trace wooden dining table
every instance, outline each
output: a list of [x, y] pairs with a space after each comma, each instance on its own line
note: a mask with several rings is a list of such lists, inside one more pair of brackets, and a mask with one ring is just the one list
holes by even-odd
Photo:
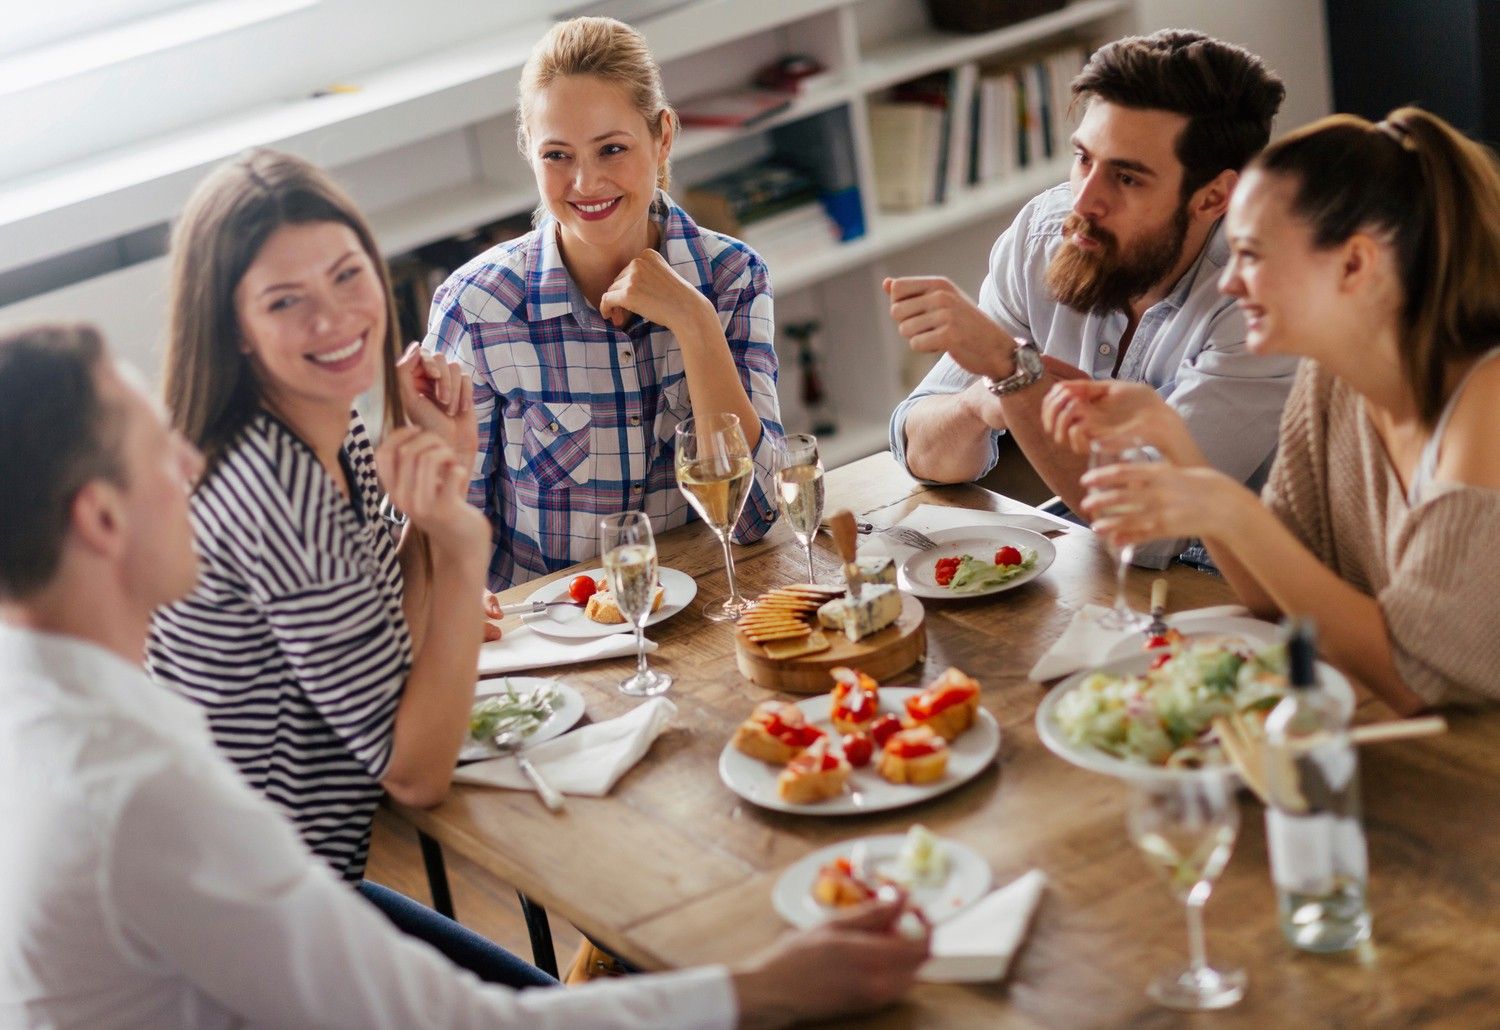
[[[975, 985], [918, 985], [902, 1003], [862, 1020], [860, 1025], [906, 1027], [1173, 1025], [1296, 1026], [1494, 1025], [1500, 1018], [1500, 716], [1453, 712], [1446, 735], [1362, 748], [1361, 761], [1374, 939], [1357, 952], [1332, 957], [1303, 954], [1284, 942], [1278, 924], [1259, 801], [1242, 794], [1239, 840], [1206, 908], [1210, 962], [1247, 970], [1249, 987], [1238, 1006], [1212, 1015], [1183, 1016], [1154, 1006], [1142, 990], [1151, 977], [1186, 958], [1184, 909], [1129, 841], [1124, 820], [1131, 787], [1122, 781], [1076, 767], [1045, 748], [1034, 725], [1046, 688], [1027, 673], [1085, 603], [1109, 604], [1114, 588], [1113, 561], [1097, 537], [1082, 526], [1055, 536], [1056, 560], [1039, 578], [1019, 588], [978, 599], [926, 602], [926, 661], [889, 683], [924, 685], [952, 664], [975, 677], [1002, 733], [997, 762], [962, 787], [908, 808], [843, 818], [759, 810], [726, 788], [717, 771], [720, 751], [756, 703], [776, 695], [751, 683], [736, 670], [733, 626], [704, 620], [701, 606], [728, 593], [720, 545], [698, 522], [658, 539], [660, 563], [695, 577], [699, 590], [693, 606], [649, 631], [659, 645], [650, 662], [674, 675], [675, 719], [643, 759], [604, 798], [572, 798], [554, 815], [526, 792], [458, 785], [438, 808], [396, 810], [426, 835], [524, 893], [627, 961], [647, 970], [743, 960], [787, 929], [772, 907], [772, 887], [788, 866], [819, 847], [865, 835], [904, 832], [916, 822], [986, 858], [999, 885], [1037, 868], [1049, 879], [1029, 934], [1002, 981]], [[827, 511], [845, 508], [880, 527], [893, 525], [922, 503], [1008, 513], [1029, 507], [972, 485], [934, 487], [915, 482], [885, 453], [828, 472]], [[734, 549], [740, 590], [748, 596], [807, 577], [803, 552], [780, 525], [763, 542]], [[1179, 565], [1161, 573], [1133, 569], [1128, 584], [1136, 607], [1144, 606], [1153, 577], [1166, 576], [1174, 611], [1231, 602], [1232, 590], [1217, 576]], [[620, 715], [638, 703], [614, 689], [634, 660], [618, 659], [557, 670], [582, 693], [593, 722]], [[818, 543], [819, 579], [834, 581], [840, 565], [828, 542]], [[1361, 691], [1356, 722], [1392, 718], [1390, 711]], [[506, 602], [525, 599], [542, 580], [503, 593]]]

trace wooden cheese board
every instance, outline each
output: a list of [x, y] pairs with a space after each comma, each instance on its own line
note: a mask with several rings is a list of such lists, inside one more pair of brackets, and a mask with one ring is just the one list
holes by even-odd
[[814, 694], [827, 692], [833, 684], [828, 670], [841, 665], [851, 666], [882, 682], [924, 660], [926, 655], [925, 612], [920, 600], [903, 593], [901, 612], [891, 625], [854, 643], [838, 630], [824, 630], [830, 646], [825, 650], [799, 657], [777, 659], [770, 656], [764, 647], [736, 633], [736, 661], [742, 674], [762, 687], [791, 693]]

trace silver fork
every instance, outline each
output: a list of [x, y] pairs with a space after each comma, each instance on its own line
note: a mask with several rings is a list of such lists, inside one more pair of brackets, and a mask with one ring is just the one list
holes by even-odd
[[493, 739], [493, 744], [501, 755], [514, 755], [521, 771], [531, 783], [544, 805], [552, 812], [561, 811], [564, 806], [564, 797], [546, 782], [534, 765], [520, 752], [525, 735], [515, 728], [497, 733]]
[[[876, 533], [890, 536], [910, 547], [925, 551], [939, 548], [938, 543], [919, 531], [903, 526], [878, 527], [869, 522], [856, 521], [856, 528], [859, 534], [867, 535]], [[824, 524], [819, 531], [827, 531], [828, 527]]]

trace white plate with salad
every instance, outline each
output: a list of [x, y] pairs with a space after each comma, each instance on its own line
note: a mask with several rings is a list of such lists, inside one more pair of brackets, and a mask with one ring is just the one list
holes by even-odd
[[905, 591], [919, 597], [937, 600], [987, 596], [1017, 587], [1034, 579], [1047, 570], [1056, 558], [1056, 548], [1049, 538], [1033, 531], [1012, 527], [991, 525], [962, 527], [936, 531], [927, 535], [939, 546], [909, 555], [898, 568], [898, 585]]
[[774, 885], [771, 898], [776, 912], [799, 929], [812, 927], [838, 914], [839, 908], [819, 902], [814, 891], [822, 869], [841, 860], [848, 866], [857, 846], [863, 845], [871, 878], [902, 884], [911, 900], [933, 924], [945, 921], [985, 895], [991, 885], [992, 873], [984, 858], [966, 845], [935, 836], [918, 825], [906, 834], [882, 834], [844, 841], [813, 851], [786, 869]]
[[573, 727], [585, 713], [583, 696], [573, 687], [557, 680], [525, 676], [509, 676], [479, 681], [470, 719], [470, 732], [460, 752], [459, 761], [477, 761], [497, 757], [499, 753], [491, 741], [500, 730], [515, 729], [522, 733], [526, 747], [557, 737]]
[[[1189, 640], [1171, 649], [1133, 655], [1071, 676], [1050, 691], [1037, 710], [1036, 723], [1040, 739], [1055, 754], [1084, 769], [1133, 780], [1147, 780], [1165, 776], [1191, 776], [1199, 768], [1230, 768], [1211, 731], [1213, 718], [1234, 711], [1263, 716], [1287, 691], [1285, 646]], [[1317, 666], [1320, 684], [1333, 696], [1346, 718], [1353, 713], [1356, 698], [1346, 677], [1321, 661]]]

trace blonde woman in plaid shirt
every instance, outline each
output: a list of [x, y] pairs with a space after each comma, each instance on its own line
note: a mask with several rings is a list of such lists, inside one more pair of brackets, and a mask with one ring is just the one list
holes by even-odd
[[495, 542], [488, 583], [495, 591], [597, 555], [599, 516], [626, 510], [645, 510], [657, 532], [686, 523], [692, 512], [674, 484], [673, 433], [682, 419], [722, 412], [738, 414], [755, 461], [755, 483], [733, 535], [737, 542], [755, 541], [776, 518], [771, 482], [774, 450], [782, 435], [777, 397], [771, 290], [765, 264], [738, 240], [699, 228], [665, 192], [677, 120], [662, 91], [659, 69], [638, 32], [610, 18], [580, 18], [560, 23], [536, 46], [521, 76], [518, 141], [533, 169], [544, 210], [536, 231], [493, 248], [456, 272], [435, 295], [425, 348], [457, 359], [472, 370], [480, 436], [469, 497], [491, 520]]

